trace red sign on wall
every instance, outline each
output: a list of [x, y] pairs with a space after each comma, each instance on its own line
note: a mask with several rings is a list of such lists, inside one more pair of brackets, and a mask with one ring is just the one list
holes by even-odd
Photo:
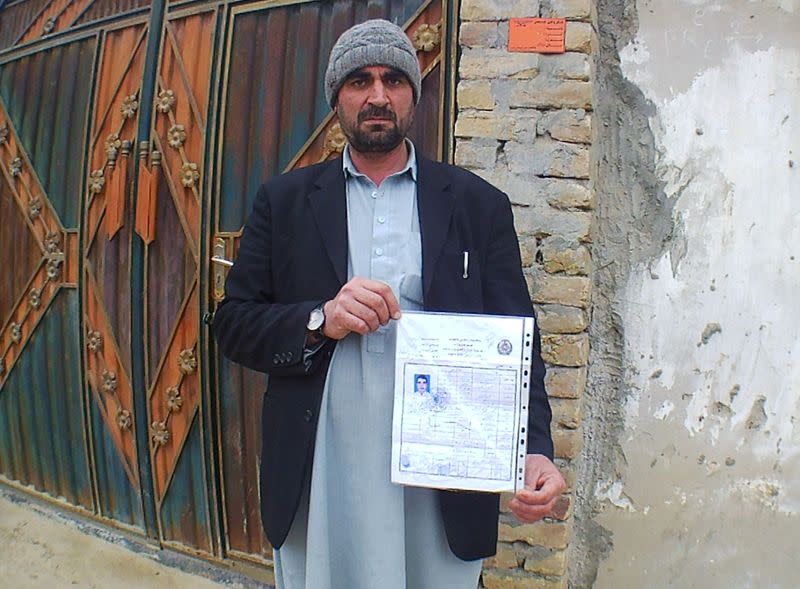
[[566, 19], [531, 18], [516, 18], [509, 21], [509, 38], [508, 51], [513, 52], [565, 53]]

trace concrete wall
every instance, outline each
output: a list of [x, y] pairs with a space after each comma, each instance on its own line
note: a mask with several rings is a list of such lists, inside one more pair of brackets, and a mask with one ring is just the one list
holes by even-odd
[[796, 0], [597, 0], [597, 22], [600, 46], [596, 60], [594, 165], [592, 175], [598, 205], [592, 258], [595, 266], [589, 382], [584, 409], [585, 444], [580, 463], [570, 569], [572, 587], [800, 587], [800, 565], [794, 552], [800, 528], [800, 217], [800, 3]]

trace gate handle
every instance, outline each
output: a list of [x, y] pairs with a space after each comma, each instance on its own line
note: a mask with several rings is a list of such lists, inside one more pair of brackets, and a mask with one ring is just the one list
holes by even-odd
[[230, 268], [235, 263], [219, 255], [211, 256], [211, 262]]

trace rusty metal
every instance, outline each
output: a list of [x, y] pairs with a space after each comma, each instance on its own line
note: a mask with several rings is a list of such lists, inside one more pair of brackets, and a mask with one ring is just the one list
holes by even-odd
[[414, 46], [417, 51], [430, 52], [441, 45], [441, 23], [435, 24], [423, 24], [414, 33], [412, 41]]

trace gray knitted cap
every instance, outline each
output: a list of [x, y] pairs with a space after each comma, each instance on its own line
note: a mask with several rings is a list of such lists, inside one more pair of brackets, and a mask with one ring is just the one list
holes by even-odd
[[415, 104], [419, 102], [421, 90], [421, 75], [415, 50], [408, 37], [400, 27], [386, 20], [375, 19], [353, 26], [341, 35], [331, 51], [325, 77], [325, 89], [326, 99], [333, 109], [339, 89], [350, 74], [363, 67], [381, 65], [394, 68], [404, 73], [412, 84]]

